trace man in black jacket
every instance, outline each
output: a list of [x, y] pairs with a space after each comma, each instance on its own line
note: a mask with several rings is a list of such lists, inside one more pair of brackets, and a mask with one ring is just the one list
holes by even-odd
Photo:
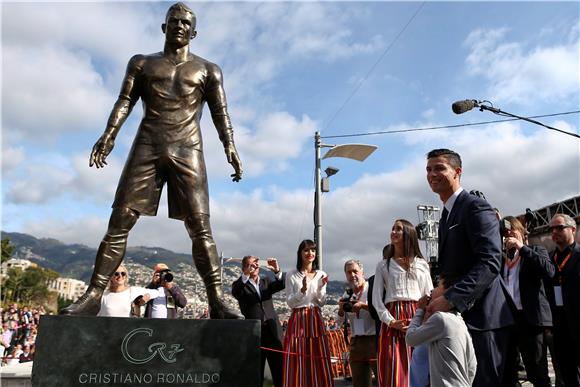
[[552, 240], [557, 244], [551, 258], [557, 270], [552, 283], [554, 287], [549, 287], [549, 297], [553, 318], [553, 332], [555, 355], [556, 360], [560, 368], [565, 387], [580, 387], [580, 255], [580, 245], [574, 241], [577, 229], [575, 220], [567, 214], [555, 214], [550, 221], [550, 228], [552, 235]]
[[[246, 319], [255, 319], [261, 321], [261, 347], [282, 351], [282, 329], [272, 301], [272, 295], [285, 288], [284, 276], [276, 259], [272, 258], [267, 258], [267, 268], [273, 271], [275, 275], [273, 280], [268, 277], [260, 278], [259, 273], [260, 269], [259, 258], [254, 256], [245, 256], [242, 260], [242, 275], [232, 285], [232, 294], [238, 301], [241, 312]], [[282, 387], [282, 368], [283, 362], [282, 353], [261, 349], [261, 364], [260, 387], [263, 383], [263, 377], [266, 359], [268, 362], [275, 387]]]

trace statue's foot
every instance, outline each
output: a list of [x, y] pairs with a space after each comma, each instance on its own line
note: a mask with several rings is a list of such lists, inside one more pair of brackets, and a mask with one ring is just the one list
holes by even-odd
[[224, 304], [224, 303], [220, 301], [210, 305], [209, 310], [210, 308], [210, 319], [244, 319], [244, 316], [240, 313]]
[[87, 290], [77, 301], [65, 308], [60, 311], [60, 315], [97, 315], [100, 310], [101, 305], [101, 301], [103, 290], [92, 286], [90, 286]]

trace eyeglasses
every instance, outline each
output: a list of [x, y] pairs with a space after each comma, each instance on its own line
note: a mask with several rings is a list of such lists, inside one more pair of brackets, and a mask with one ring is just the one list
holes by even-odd
[[119, 276], [125, 277], [128, 274], [125, 272], [115, 272], [114, 275], [118, 277]]
[[555, 231], [555, 230], [560, 232], [567, 228], [569, 228], [573, 226], [565, 225], [554, 225], [556, 226], [551, 226], [549, 227], [550, 231]]

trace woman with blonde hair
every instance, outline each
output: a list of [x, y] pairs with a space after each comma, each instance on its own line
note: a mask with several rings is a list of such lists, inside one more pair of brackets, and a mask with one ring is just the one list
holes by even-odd
[[391, 243], [389, 248], [384, 251], [384, 259], [379, 262], [376, 268], [372, 302], [382, 323], [379, 337], [378, 356], [378, 382], [380, 387], [409, 387], [409, 368], [412, 349], [406, 345], [405, 334], [411, 320], [414, 315], [417, 301], [424, 295], [429, 295], [433, 287], [429, 266], [420, 251], [416, 230], [411, 223], [403, 219], [399, 219], [394, 222], [390, 235]]
[[144, 304], [149, 300], [158, 297], [158, 291], [155, 289], [148, 289], [141, 287], [133, 286], [129, 286], [129, 277], [127, 269], [122, 263], [113, 274], [109, 282], [109, 287], [105, 291], [101, 300], [101, 307], [97, 316], [120, 317], [131, 317], [133, 304], [136, 298], [142, 296], [142, 304]]

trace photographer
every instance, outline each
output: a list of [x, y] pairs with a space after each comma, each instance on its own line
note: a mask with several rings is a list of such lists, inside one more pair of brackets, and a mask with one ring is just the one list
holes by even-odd
[[344, 270], [349, 287], [339, 301], [338, 319], [339, 325], [344, 321], [345, 315], [348, 317], [351, 328], [350, 354], [349, 359], [352, 374], [353, 387], [368, 386], [372, 386], [372, 376], [371, 371], [377, 376], [376, 361], [376, 334], [375, 323], [369, 312], [368, 297], [369, 286], [364, 277], [363, 266], [358, 260], [348, 260], [344, 266]]
[[544, 247], [527, 245], [527, 230], [518, 219], [512, 216], [507, 216], [502, 221], [500, 227], [502, 233], [504, 245], [504, 259], [501, 272], [515, 310], [515, 326], [509, 342], [505, 375], [503, 385], [509, 387], [518, 385], [517, 365], [517, 350], [521, 352], [528, 380], [536, 387], [549, 387], [551, 384], [548, 372], [546, 353], [544, 349], [544, 331], [552, 325], [552, 317], [544, 285], [544, 281], [555, 276], [555, 267]]
[[165, 297], [158, 297], [148, 302], [145, 311], [145, 317], [150, 318], [166, 318], [173, 319], [177, 317], [177, 307], [182, 308], [186, 306], [187, 301], [180, 288], [172, 282], [173, 280], [173, 275], [168, 266], [162, 263], [158, 263], [154, 268], [154, 273], [151, 283], [146, 287], [149, 289], [157, 289], [165, 294]]

